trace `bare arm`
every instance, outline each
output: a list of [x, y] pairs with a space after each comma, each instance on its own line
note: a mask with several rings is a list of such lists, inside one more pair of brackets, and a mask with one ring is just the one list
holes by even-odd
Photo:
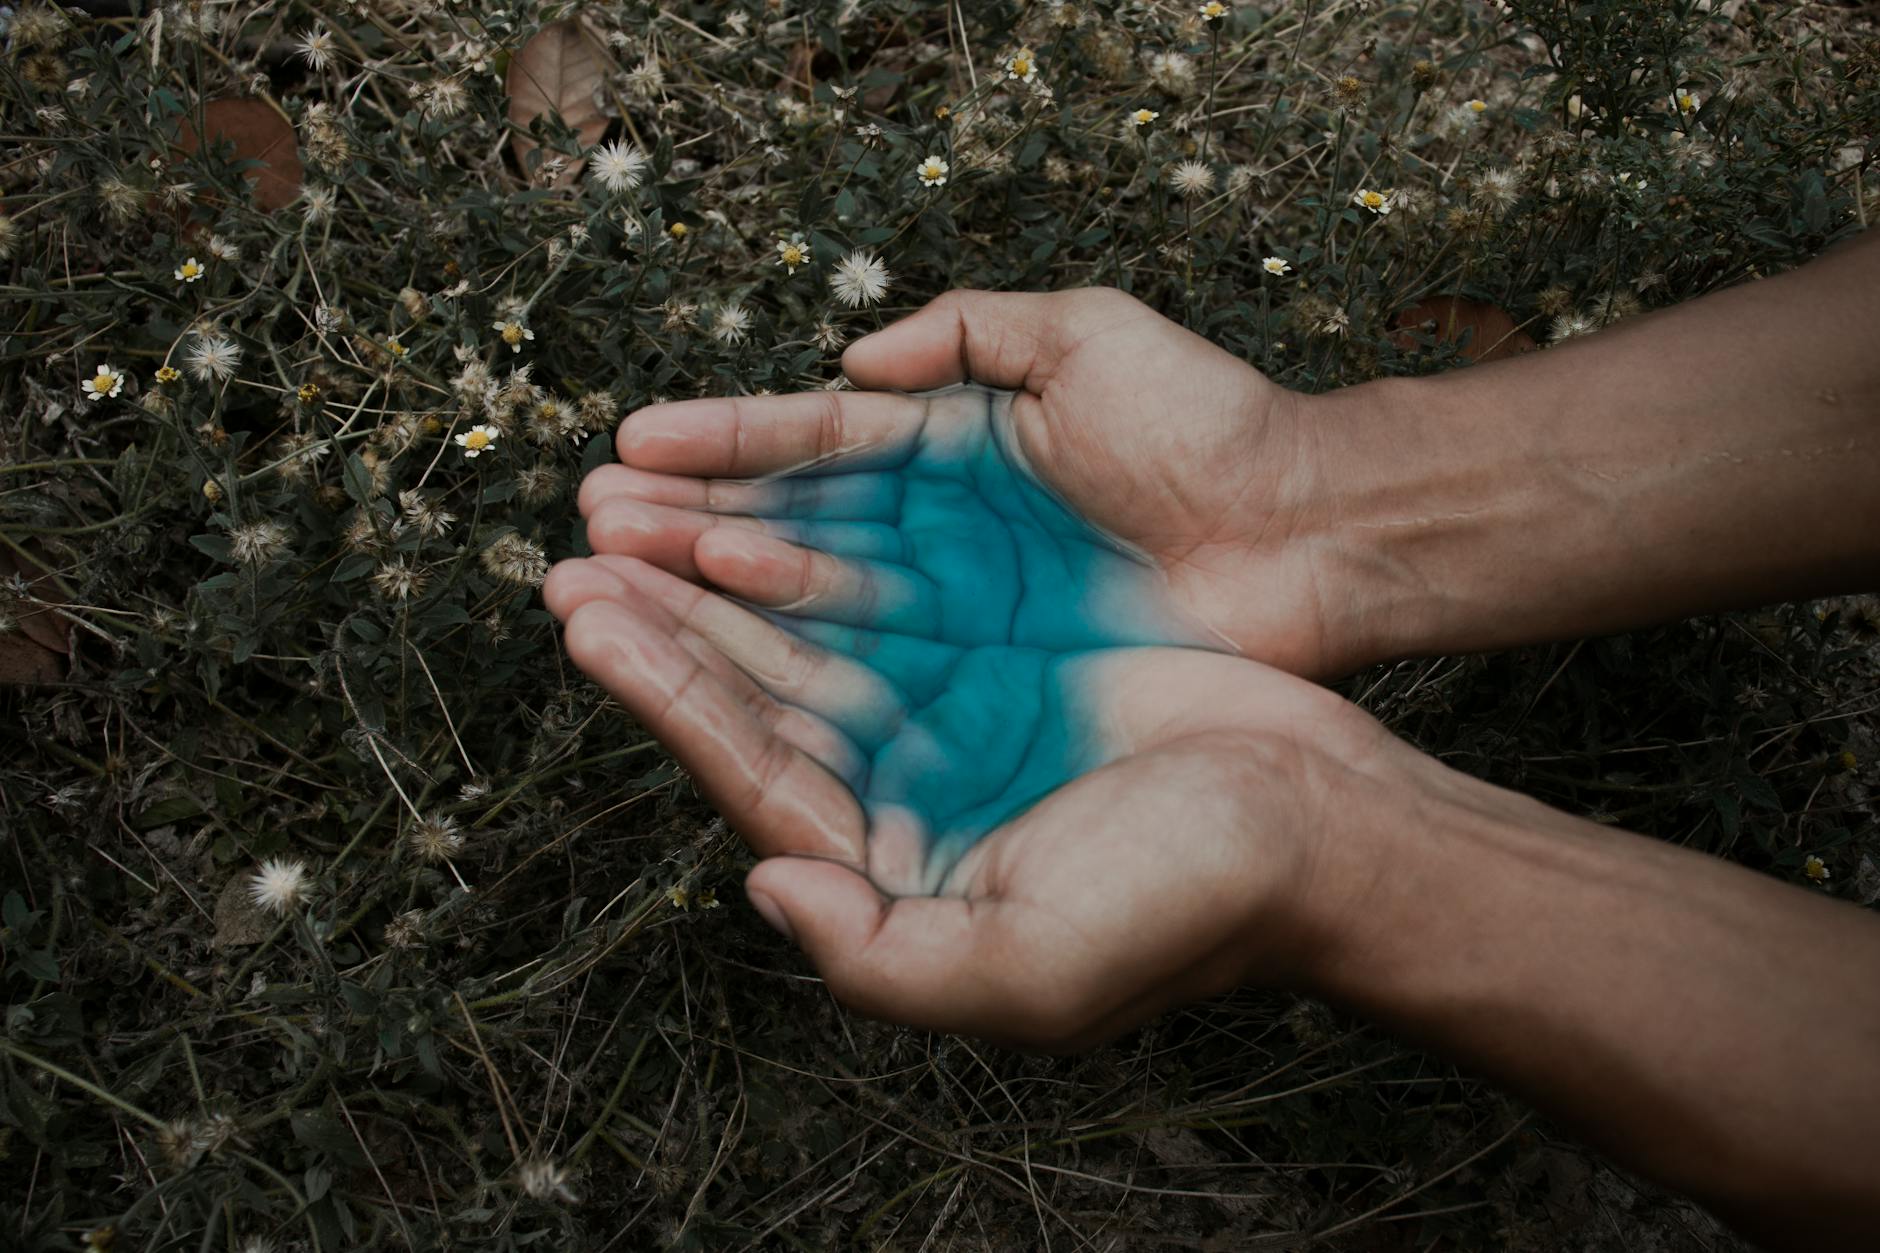
[[1361, 896], [1341, 902], [1311, 987], [1502, 1080], [1622, 1161], [1692, 1194], [1773, 1248], [1870, 1248], [1880, 1211], [1880, 918], [1702, 855], [1574, 818], [1420, 759], [1420, 786], [1388, 785], [1378, 795], [1393, 805], [1340, 841], [1352, 880], [1369, 883]]
[[1388, 380], [1303, 400], [1308, 438], [1317, 441], [1323, 483], [1307, 540], [1327, 557], [1345, 634], [1372, 658], [1482, 650], [1611, 631], [1700, 612], [1871, 587], [1880, 582], [1880, 232], [1870, 232], [1795, 272], [1711, 295], [1530, 356], [1429, 378]]

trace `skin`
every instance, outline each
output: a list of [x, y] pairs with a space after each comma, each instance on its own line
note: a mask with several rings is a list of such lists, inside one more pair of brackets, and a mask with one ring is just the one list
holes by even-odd
[[[764, 859], [747, 881], [753, 905], [803, 947], [839, 1000], [870, 1015], [1045, 1049], [1081, 1049], [1175, 1005], [1251, 980], [1290, 986], [1357, 1008], [1500, 1079], [1628, 1164], [1689, 1192], [1776, 1248], [1868, 1248], [1880, 1200], [1880, 919], [1703, 856], [1576, 819], [1452, 771], [1399, 742], [1365, 714], [1295, 674], [1328, 675], [1383, 657], [1480, 649], [1603, 631], [1710, 609], [1869, 587], [1880, 573], [1879, 244], [1866, 237], [1795, 273], [1730, 290], [1513, 362], [1299, 398], [1116, 293], [953, 294], [850, 349], [844, 367], [860, 389], [922, 389], [967, 377], [1024, 391], [1015, 413], [1027, 460], [1073, 507], [1157, 557], [1185, 611], [1235, 643], [1248, 658], [1160, 648], [1098, 653], [1090, 677], [1110, 759], [992, 834], [961, 863], [957, 895], [889, 898], [867, 878], [866, 827], [851, 793], [820, 760], [816, 730], [766, 667], [763, 640], [703, 629], [717, 576], [718, 524], [627, 527], [613, 554], [557, 567], [546, 591], [573, 658], [673, 749]], [[582, 491], [589, 519], [649, 489], [697, 491], [844, 447], [868, 401], [853, 393], [659, 406], [630, 416], [618, 438], [628, 475], [597, 476]]]

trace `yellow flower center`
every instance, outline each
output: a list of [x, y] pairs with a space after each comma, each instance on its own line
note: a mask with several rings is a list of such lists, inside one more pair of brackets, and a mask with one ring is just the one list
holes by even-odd
[[201, 267], [195, 262], [191, 261], [186, 263], [181, 267], [183, 275], [186, 279], [196, 277], [201, 271]]
[[1202, 14], [1209, 19], [1217, 19], [1225, 15], [1226, 11], [1225, 5], [1216, 1], [1209, 3], [1203, 7]]
[[1011, 71], [1014, 75], [1022, 78], [1027, 77], [1032, 73], [1032, 62], [1029, 57], [1021, 55], [1014, 58], [1011, 64]]
[[1488, 107], [1486, 102], [1478, 99], [1469, 101], [1467, 107], [1477, 113], [1485, 112]]
[[479, 451], [489, 446], [492, 441], [486, 432], [479, 430], [473, 430], [465, 436], [464, 447], [472, 451]]
[[387, 340], [386, 346], [387, 350], [394, 355], [401, 357], [407, 353], [407, 349], [395, 338]]
[[1140, 125], [1145, 125], [1152, 121], [1156, 115], [1152, 111], [1145, 109], [1141, 109], [1136, 112], [1134, 116], [1136, 121]]
[[675, 222], [669, 228], [669, 234], [676, 239], [682, 239], [688, 234], [689, 228], [682, 222]]
[[115, 385], [115, 376], [107, 371], [101, 371], [92, 379], [92, 389], [97, 392], [108, 392]]
[[180, 372], [172, 367], [166, 365], [159, 368], [156, 373], [156, 378], [159, 383], [172, 383], [180, 377]]
[[789, 244], [781, 250], [780, 257], [784, 264], [789, 267], [801, 266], [805, 260], [804, 250], [802, 246], [794, 244]]
[[523, 337], [523, 328], [519, 323], [509, 322], [503, 327], [500, 334], [505, 344], [513, 346], [520, 343]]
[[941, 176], [942, 171], [937, 163], [929, 162], [922, 167], [922, 172], [925, 177], [930, 178], [937, 178]]

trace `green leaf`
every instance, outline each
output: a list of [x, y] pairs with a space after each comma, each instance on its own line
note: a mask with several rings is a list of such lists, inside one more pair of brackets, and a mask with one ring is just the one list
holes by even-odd
[[347, 495], [359, 505], [368, 505], [372, 498], [372, 474], [358, 453], [353, 453], [348, 455], [344, 464], [343, 479]]

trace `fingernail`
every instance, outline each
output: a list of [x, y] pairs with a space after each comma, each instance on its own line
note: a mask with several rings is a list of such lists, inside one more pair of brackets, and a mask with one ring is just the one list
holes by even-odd
[[794, 941], [794, 935], [784, 911], [772, 897], [760, 891], [747, 889], [747, 895], [750, 902], [767, 924], [787, 938]]

